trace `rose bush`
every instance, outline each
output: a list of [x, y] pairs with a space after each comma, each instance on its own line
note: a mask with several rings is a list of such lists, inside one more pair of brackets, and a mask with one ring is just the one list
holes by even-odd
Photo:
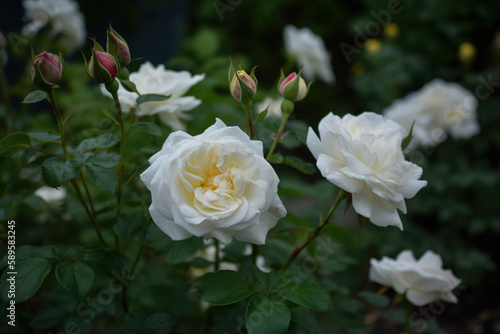
[[383, 111], [384, 116], [393, 120], [408, 130], [414, 121], [413, 134], [413, 138], [410, 149], [419, 145], [434, 146], [442, 142], [446, 139], [448, 131], [454, 138], [460, 138], [467, 139], [479, 132], [479, 126], [477, 122], [476, 115], [477, 100], [471, 92], [456, 83], [447, 83], [440, 79], [435, 79], [422, 87], [419, 91], [411, 93], [405, 97], [395, 101]]
[[[164, 65], [160, 65], [155, 68], [150, 62], [146, 62], [140, 66], [138, 72], [131, 73], [129, 79], [136, 85], [137, 91], [141, 94], [157, 94], [171, 96], [167, 99], [162, 101], [152, 101], [141, 104], [137, 106], [136, 100], [139, 95], [137, 93], [128, 91], [120, 84], [118, 91], [118, 95], [124, 112], [128, 112], [137, 107], [136, 112], [137, 116], [153, 115], [158, 114], [160, 120], [174, 130], [184, 130], [185, 126], [182, 120], [189, 119], [189, 116], [183, 113], [198, 106], [202, 102], [192, 96], [183, 96], [192, 86], [204, 79], [205, 75], [201, 74], [192, 76], [188, 71], [178, 71], [166, 70]], [[101, 91], [106, 96], [111, 97], [102, 84]]]
[[317, 166], [323, 176], [337, 186], [352, 194], [352, 205], [357, 213], [368, 218], [375, 224], [381, 226], [393, 225], [403, 229], [397, 208], [406, 214], [406, 207], [404, 199], [413, 197], [427, 182], [418, 180], [422, 173], [422, 168], [405, 160], [401, 147], [402, 140], [407, 136], [407, 132], [400, 125], [377, 114], [368, 111], [358, 116], [347, 115], [342, 118], [330, 113], [319, 122], [319, 138], [310, 127], [307, 137], [307, 146], [317, 160]]
[[192, 236], [213, 237], [225, 243], [233, 237], [238, 240], [258, 244], [264, 244], [268, 231], [287, 213], [277, 194], [278, 177], [272, 167], [264, 160], [262, 142], [251, 140], [239, 127], [227, 127], [220, 119], [203, 133], [194, 137], [179, 131], [173, 133], [168, 137], [161, 150], [149, 159], [151, 165], [140, 177], [151, 192], [152, 203], [149, 209], [151, 216], [160, 229], [175, 240], [182, 240]]
[[396, 260], [391, 259], [384, 256], [380, 261], [372, 258], [370, 261], [371, 266], [369, 276], [371, 281], [390, 287], [400, 294], [406, 294], [406, 298], [413, 304], [417, 306], [425, 305], [440, 299], [447, 302], [455, 303], [459, 302], [457, 298], [451, 291], [460, 284], [461, 280], [454, 276], [451, 270], [446, 270], [442, 269], [442, 261], [439, 255], [431, 251], [426, 251], [417, 262], [411, 250], [404, 250], [397, 256]]

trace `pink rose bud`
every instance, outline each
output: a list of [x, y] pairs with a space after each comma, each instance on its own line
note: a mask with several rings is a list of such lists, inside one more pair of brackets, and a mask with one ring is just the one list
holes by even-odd
[[131, 61], [131, 56], [128, 44], [111, 26], [107, 31], [107, 52], [113, 55], [118, 63], [119, 63], [121, 67], [126, 67]]
[[31, 70], [31, 75], [33, 82], [41, 88], [49, 88], [59, 82], [61, 78], [63, 73], [63, 69], [62, 54], [57, 55], [49, 53], [45, 52], [45, 51], [35, 57], [33, 61], [33, 66]]
[[[230, 86], [229, 84], [229, 89], [231, 93], [236, 100], [241, 101], [241, 86], [240, 82], [242, 82], [246, 91], [253, 97], [257, 91], [257, 84], [254, 79], [243, 70], [238, 70], [232, 80]], [[239, 76], [239, 81], [238, 79]]]
[[88, 66], [88, 71], [91, 78], [98, 82], [102, 83], [106, 83], [111, 81], [115, 79], [118, 73], [118, 67], [113, 55], [101, 51], [94, 50]]
[[309, 88], [306, 84], [304, 80], [300, 75], [300, 70], [299, 73], [293, 72], [286, 77], [285, 78], [282, 70], [281, 74], [281, 78], [278, 85], [279, 93], [287, 99], [294, 101], [299, 101], [303, 99], [307, 96]]

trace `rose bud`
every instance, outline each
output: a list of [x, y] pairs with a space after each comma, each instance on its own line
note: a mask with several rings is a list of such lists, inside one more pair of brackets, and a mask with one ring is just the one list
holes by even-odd
[[35, 57], [33, 61], [33, 66], [31, 70], [31, 75], [33, 82], [41, 88], [46, 89], [51, 87], [61, 80], [63, 72], [63, 61], [62, 54], [57, 55], [49, 53], [45, 52], [45, 51]]
[[107, 32], [107, 52], [113, 55], [121, 67], [126, 67], [131, 61], [131, 56], [128, 44], [114, 29], [110, 26]]
[[91, 49], [92, 55], [89, 62], [87, 62], [85, 56], [82, 52], [84, 58], [86, 71], [90, 78], [100, 83], [109, 83], [115, 79], [119, 71], [119, 66], [115, 60], [112, 54], [105, 52], [99, 43], [93, 38], [94, 43], [94, 47]]
[[251, 101], [257, 90], [258, 81], [255, 76], [255, 71], [256, 67], [252, 68], [250, 75], [243, 70], [236, 70], [233, 65], [231, 57], [231, 61], [230, 64], [230, 68], [228, 77], [230, 85], [230, 91], [232, 95], [235, 99], [239, 101], [243, 104], [246, 104]]
[[305, 80], [300, 76], [301, 70], [299, 73], [293, 72], [286, 77], [285, 77], [282, 68], [281, 70], [281, 76], [278, 85], [278, 89], [281, 95], [286, 99], [294, 101], [299, 101], [303, 99], [307, 96], [310, 84], [306, 86]]

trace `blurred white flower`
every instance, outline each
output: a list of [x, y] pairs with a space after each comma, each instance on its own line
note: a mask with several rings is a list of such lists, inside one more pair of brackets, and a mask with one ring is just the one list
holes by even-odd
[[66, 190], [64, 187], [54, 188], [46, 186], [43, 186], [39, 188], [34, 192], [34, 195], [39, 197], [43, 199], [45, 202], [51, 204], [51, 203], [55, 203], [62, 200], [66, 198], [67, 194]]
[[267, 117], [275, 117], [280, 118], [282, 117], [281, 104], [284, 98], [281, 95], [280, 97], [274, 98], [270, 97], [266, 97], [263, 101], [256, 104], [256, 108], [258, 112], [259, 113], [263, 111], [268, 107], [268, 112], [266, 116]]
[[303, 66], [302, 76], [308, 81], [318, 78], [330, 85], [335, 82], [335, 75], [334, 75], [331, 63], [331, 56], [325, 46], [324, 42], [320, 36], [314, 34], [310, 29], [305, 27], [300, 29], [292, 25], [286, 25], [284, 28], [283, 34], [285, 50], [288, 55], [296, 59], [299, 66]]
[[[270, 268], [266, 266], [264, 257], [261, 255], [257, 255], [256, 259], [255, 260], [255, 264], [262, 272], [269, 273], [272, 271], [271, 268]], [[252, 248], [250, 245], [246, 245], [244, 250], [243, 253], [243, 254], [248, 256], [252, 255]]]
[[23, 27], [22, 32], [24, 35], [31, 36], [35, 34], [46, 25], [50, 26], [49, 38], [59, 38], [62, 45], [67, 47], [67, 51], [71, 51], [85, 44], [87, 34], [83, 15], [79, 10], [79, 6], [77, 2], [73, 0], [23, 0], [23, 5], [26, 17], [30, 22]]
[[372, 112], [365, 112], [358, 116], [348, 114], [341, 118], [330, 113], [321, 120], [318, 127], [320, 138], [309, 128], [307, 139], [307, 146], [317, 160], [317, 167], [325, 178], [332, 183], [352, 194], [352, 204], [355, 211], [359, 214], [370, 219], [373, 224], [380, 226], [387, 226], [391, 225], [403, 228], [397, 209], [406, 214], [405, 198], [411, 198], [428, 182], [418, 180], [422, 173], [422, 168], [410, 162], [406, 161], [401, 148], [401, 142], [407, 135], [405, 129], [396, 123]]
[[[138, 106], [136, 111], [136, 115], [141, 116], [158, 114], [161, 121], [172, 128], [172, 130], [185, 130], [185, 125], [182, 120], [190, 119], [190, 117], [182, 112], [192, 110], [202, 102], [193, 96], [183, 96], [192, 86], [205, 78], [205, 74], [196, 75], [192, 76], [188, 71], [179, 71], [166, 70], [162, 64], [155, 68], [150, 62], [146, 62], [140, 66], [138, 71], [130, 74], [129, 79], [136, 85], [137, 91], [141, 94], [151, 94], [170, 95], [170, 98], [163, 101], [155, 101], [143, 103]], [[128, 112], [136, 106], [137, 93], [127, 91], [120, 83], [118, 93], [123, 112]], [[101, 90], [103, 94], [111, 98], [111, 94], [101, 84]]]
[[396, 100], [382, 112], [386, 117], [393, 120], [409, 130], [414, 120], [413, 138], [408, 149], [409, 150], [418, 146], [435, 146], [444, 141], [447, 137], [447, 133], [450, 133], [452, 137], [466, 139], [478, 133], [480, 129], [476, 118], [476, 110], [478, 102], [472, 93], [457, 83], [447, 83], [440, 79], [435, 79], [425, 85], [418, 91], [409, 94], [404, 98]]
[[457, 297], [453, 294], [452, 290], [460, 284], [461, 280], [454, 276], [451, 270], [443, 270], [441, 257], [432, 251], [428, 251], [417, 261], [410, 250], [405, 250], [400, 253], [395, 260], [388, 258], [384, 256], [380, 262], [372, 258], [370, 261], [371, 265], [369, 275], [369, 279], [374, 282], [390, 287], [400, 294], [406, 294], [406, 298], [413, 304], [417, 306], [422, 306], [438, 300], [454, 303], [458, 302]]

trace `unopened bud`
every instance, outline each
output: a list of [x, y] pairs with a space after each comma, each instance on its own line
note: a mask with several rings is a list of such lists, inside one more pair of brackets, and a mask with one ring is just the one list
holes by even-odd
[[45, 89], [49, 88], [53, 86], [60, 81], [63, 73], [63, 63], [62, 54], [56, 55], [45, 51], [33, 58], [33, 66], [31, 70], [31, 77], [34, 83], [41, 88]]
[[114, 29], [110, 26], [107, 32], [107, 52], [113, 55], [122, 68], [126, 66], [131, 62], [131, 56], [128, 44]]
[[284, 75], [283, 70], [281, 70], [281, 77], [278, 84], [278, 89], [281, 95], [286, 99], [294, 101], [299, 101], [303, 99], [307, 96], [309, 88], [306, 84], [304, 80], [300, 75], [301, 71], [299, 73], [293, 72], [286, 77]]
[[255, 94], [257, 90], [258, 82], [255, 76], [255, 71], [256, 67], [252, 68], [250, 75], [243, 70], [236, 70], [233, 65], [232, 60], [230, 62], [230, 68], [228, 78], [230, 85], [230, 91], [232, 96], [243, 104], [246, 104], [251, 101]]

